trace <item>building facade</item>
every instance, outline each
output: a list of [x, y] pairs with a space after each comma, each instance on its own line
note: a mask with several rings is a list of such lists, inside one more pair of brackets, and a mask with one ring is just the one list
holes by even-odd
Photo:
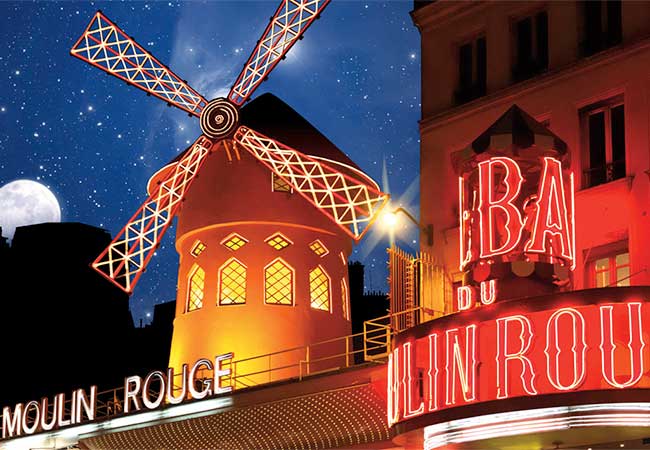
[[453, 295], [419, 299], [432, 311], [457, 312], [407, 329], [395, 337], [388, 373], [388, 415], [397, 444], [428, 448], [643, 448], [647, 423], [632, 418], [648, 416], [647, 298], [648, 294], [649, 182], [650, 3], [644, 2], [416, 2], [412, 16], [421, 33], [422, 84], [420, 222], [435, 229], [433, 246], [421, 239], [421, 254], [428, 254], [446, 274], [433, 290], [450, 290]]
[[650, 177], [649, 112], [648, 95], [650, 88], [650, 5], [646, 2], [418, 2], [412, 16], [421, 33], [422, 75], [421, 166], [421, 223], [433, 224], [436, 233], [434, 246], [425, 249], [437, 255], [451, 271], [454, 282], [460, 283], [462, 276], [458, 270], [458, 219], [457, 176], [453, 167], [452, 154], [466, 147], [513, 104], [518, 105], [566, 142], [576, 186], [576, 266], [571, 278], [571, 289], [610, 286], [646, 285], [650, 283], [648, 264], [650, 253], [649, 181]]

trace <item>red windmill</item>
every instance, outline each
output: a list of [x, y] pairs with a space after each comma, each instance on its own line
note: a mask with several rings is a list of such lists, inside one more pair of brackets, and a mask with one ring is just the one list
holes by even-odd
[[[153, 175], [148, 184], [149, 197], [103, 253], [93, 262], [94, 269], [130, 294], [175, 215], [179, 218], [175, 245], [180, 255], [176, 316], [169, 366], [178, 369], [184, 364], [233, 350], [240, 359], [350, 334], [350, 317], [347, 260], [351, 250], [351, 238], [359, 241], [389, 197], [378, 189], [378, 185], [296, 112], [274, 96], [266, 94], [241, 107], [330, 1], [328, 0], [283, 0], [226, 98], [206, 100], [98, 11], [72, 50], [73, 55], [199, 118], [203, 134], [184, 152]], [[275, 140], [308, 150], [305, 154]], [[187, 191], [201, 169], [203, 176]]]
[[116, 77], [159, 98], [199, 119], [203, 134], [172, 164], [165, 167], [164, 177], [159, 178], [158, 185], [109, 246], [93, 263], [94, 268], [126, 292], [131, 293], [178, 209], [187, 191], [209, 153], [221, 148], [227, 148], [230, 142], [249, 152], [356, 240], [360, 239], [380, 208], [386, 203], [387, 196], [379, 191], [376, 186], [350, 176], [311, 157], [239, 124], [239, 109], [265, 79], [328, 4], [330, 0], [283, 0], [278, 8], [226, 98], [219, 98], [208, 101], [130, 37], [100, 11], [96, 13], [86, 30], [71, 49], [71, 54]]

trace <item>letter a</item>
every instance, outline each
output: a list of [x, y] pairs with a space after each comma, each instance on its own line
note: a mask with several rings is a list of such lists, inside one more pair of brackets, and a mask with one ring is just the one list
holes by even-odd
[[[547, 253], [573, 261], [572, 249], [573, 249], [572, 241], [574, 237], [570, 235], [569, 221], [560, 160], [545, 156], [543, 173], [538, 192], [536, 203], [536, 211], [532, 228], [531, 237], [526, 247], [526, 251], [540, 253]], [[547, 243], [550, 239], [551, 246], [547, 249]]]

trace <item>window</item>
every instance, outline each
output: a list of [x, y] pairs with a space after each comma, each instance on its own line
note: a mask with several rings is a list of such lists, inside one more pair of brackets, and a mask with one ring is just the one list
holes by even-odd
[[465, 103], [482, 96], [486, 94], [486, 37], [480, 37], [470, 42], [466, 43], [458, 48], [458, 87], [455, 93], [455, 101], [459, 104]]
[[583, 171], [583, 186], [591, 187], [625, 177], [626, 173], [625, 116], [623, 100], [619, 98], [587, 107], [581, 111], [581, 119], [583, 131], [583, 139], [586, 149], [584, 153], [586, 167]]
[[278, 232], [268, 237], [265, 241], [268, 245], [275, 249], [279, 251], [293, 244], [288, 238], [281, 233]]
[[200, 240], [196, 240], [191, 249], [190, 252], [192, 256], [197, 257], [206, 249], [206, 245], [202, 242]]
[[279, 176], [276, 173], [272, 172], [272, 192], [286, 192], [290, 193], [293, 191], [291, 185]]
[[204, 292], [205, 272], [200, 266], [194, 265], [190, 272], [188, 283], [186, 310], [188, 312], [194, 311], [202, 308], [202, 303]]
[[248, 243], [248, 240], [236, 233], [233, 233], [226, 238], [220, 243], [232, 251], [236, 251]]
[[341, 289], [342, 303], [342, 307], [343, 315], [346, 320], [350, 320], [350, 310], [349, 297], [347, 285], [345, 278], [341, 279]]
[[246, 279], [247, 271], [246, 266], [241, 263], [237, 259], [233, 258], [226, 262], [219, 270], [219, 305], [225, 305], [246, 304]]
[[583, 39], [581, 43], [581, 52], [584, 56], [588, 56], [620, 43], [622, 39], [622, 21], [621, 0], [615, 0], [601, 1], [599, 0], [588, 0], [581, 3], [583, 18]]
[[515, 44], [515, 62], [512, 73], [514, 81], [521, 81], [529, 78], [544, 71], [548, 68], [548, 16], [546, 10], [533, 15], [519, 20], [514, 24]]
[[312, 308], [325, 311], [330, 311], [330, 280], [324, 269], [320, 266], [318, 266], [309, 272], [310, 292], [310, 303]]
[[596, 288], [612, 286], [630, 286], [630, 272], [629, 253], [625, 251], [593, 260], [591, 264], [591, 273], [592, 275], [591, 286]]
[[322, 257], [326, 256], [329, 252], [329, 251], [321, 241], [317, 239], [318, 240], [316, 240], [309, 244], [309, 247], [317, 256]]
[[265, 268], [265, 303], [279, 305], [293, 305], [294, 273], [291, 267], [279, 257]]

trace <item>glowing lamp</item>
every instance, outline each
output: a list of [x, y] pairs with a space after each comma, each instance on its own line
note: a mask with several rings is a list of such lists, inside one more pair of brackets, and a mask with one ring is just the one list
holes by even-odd
[[405, 209], [403, 207], [399, 207], [389, 212], [383, 213], [383, 221], [385, 225], [389, 228], [394, 228], [398, 221], [398, 213], [403, 213], [412, 223], [416, 225], [422, 234], [424, 234], [427, 239], [427, 245], [432, 246], [433, 244], [433, 225], [431, 224], [423, 225], [410, 213]]
[[388, 229], [392, 229], [397, 225], [398, 219], [397, 214], [394, 212], [386, 212], [385, 214], [384, 212], [382, 219], [386, 227], [390, 228]]

